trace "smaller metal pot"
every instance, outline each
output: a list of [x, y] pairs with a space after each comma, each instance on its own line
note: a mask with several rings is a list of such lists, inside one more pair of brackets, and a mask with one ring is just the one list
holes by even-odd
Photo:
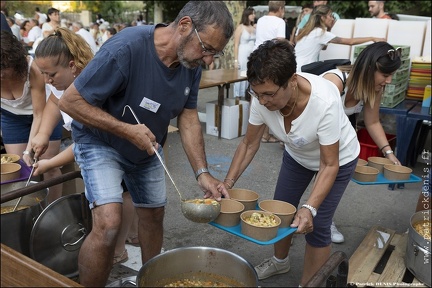
[[410, 225], [408, 233], [408, 237], [406, 253], [405, 258], [405, 265], [410, 272], [420, 281], [427, 285], [427, 286], [431, 287], [431, 244], [430, 240], [424, 239], [414, 228], [414, 224], [421, 221], [426, 220], [431, 220], [431, 210], [424, 210], [416, 212], [411, 218], [410, 221]]

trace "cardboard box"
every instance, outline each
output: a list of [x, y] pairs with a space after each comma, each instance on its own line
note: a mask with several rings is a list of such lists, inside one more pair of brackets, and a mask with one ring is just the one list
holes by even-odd
[[[222, 109], [221, 137], [227, 139], [231, 139], [239, 137], [245, 135], [248, 123], [249, 116], [250, 102], [236, 99], [225, 99]], [[211, 135], [218, 136], [219, 128], [217, 125], [218, 121], [217, 120], [219, 109], [218, 101], [211, 101], [206, 103], [206, 133]]]
[[[84, 192], [85, 190], [84, 183], [82, 179], [83, 178], [77, 178], [64, 182], [63, 183], [63, 191], [62, 195], [64, 196], [74, 194], [80, 194]], [[78, 165], [74, 162], [63, 166], [61, 170], [63, 174], [68, 172], [79, 171], [80, 171], [80, 169]]]

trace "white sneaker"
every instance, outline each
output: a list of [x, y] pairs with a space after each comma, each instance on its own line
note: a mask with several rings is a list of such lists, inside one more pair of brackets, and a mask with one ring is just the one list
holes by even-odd
[[275, 261], [273, 257], [266, 259], [260, 264], [254, 267], [255, 270], [258, 276], [258, 279], [261, 280], [268, 278], [274, 275], [286, 273], [290, 270], [290, 267], [289, 258], [284, 262], [280, 263], [276, 261]]
[[342, 233], [340, 233], [335, 225], [335, 224], [332, 220], [331, 229], [331, 239], [333, 243], [343, 243], [344, 241], [344, 237]]

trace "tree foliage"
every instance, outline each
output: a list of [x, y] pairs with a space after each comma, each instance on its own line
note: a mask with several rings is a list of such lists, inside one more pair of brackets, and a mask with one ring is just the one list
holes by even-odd
[[[102, 15], [105, 20], [111, 23], [116, 22], [123, 22], [127, 19], [121, 19], [122, 12], [128, 9], [126, 1], [111, 1], [94, 0], [90, 1], [72, 1], [72, 10], [67, 12], [79, 12], [82, 10], [90, 10], [94, 16], [99, 13]], [[428, 1], [400, 1], [393, 0], [385, 2], [385, 10], [390, 13], [414, 15], [431, 17], [431, 3]], [[367, 1], [329, 1], [329, 5], [343, 18], [348, 19], [354, 19], [360, 17], [368, 18], [369, 16]], [[137, 1], [141, 3], [146, 10], [147, 21], [153, 21], [154, 3], [157, 2], [163, 11], [164, 21], [173, 21], [181, 9], [188, 1]], [[51, 7], [51, 1], [6, 1], [6, 6], [9, 16], [13, 16], [16, 11], [29, 18], [34, 16], [35, 7], [38, 7], [45, 12]], [[286, 5], [291, 6], [300, 6], [313, 2], [311, 1], [286, 1]], [[268, 1], [247, 1], [247, 6], [268, 5]]]
[[96, 20], [96, 15], [101, 14], [104, 20], [108, 21], [110, 23], [114, 23], [116, 22], [119, 23], [124, 21], [119, 17], [123, 11], [122, 7], [123, 9], [122, 1], [82, 1], [86, 9], [92, 12], [94, 20]]
[[5, 8], [7, 15], [13, 17], [15, 13], [18, 13], [22, 15], [27, 18], [31, 18], [34, 16], [35, 12], [35, 8], [38, 7], [42, 12], [46, 13], [51, 6], [51, 3], [47, 4], [47, 1], [33, 1], [29, 3], [23, 3], [29, 1], [6, 1], [6, 8]]
[[154, 2], [158, 2], [158, 3], [163, 10], [163, 15], [164, 19], [162, 19], [166, 22], [169, 22], [174, 20], [179, 12], [188, 1], [144, 1], [145, 5], [149, 11], [149, 15], [151, 19], [154, 18], [150, 15], [153, 15], [154, 7]]

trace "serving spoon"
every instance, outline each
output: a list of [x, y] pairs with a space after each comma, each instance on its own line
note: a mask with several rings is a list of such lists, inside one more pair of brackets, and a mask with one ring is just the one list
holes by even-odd
[[[162, 158], [155, 147], [153, 146], [153, 150], [161, 163], [164, 169], [176, 190], [180, 198], [181, 202], [181, 209], [184, 216], [188, 219], [194, 222], [201, 223], [207, 223], [212, 221], [217, 218], [220, 212], [220, 203], [214, 200], [209, 204], [202, 200], [196, 201], [195, 199], [189, 200], [184, 199], [173, 179]], [[123, 118], [126, 108], [128, 108], [132, 114], [138, 124], [142, 124], [141, 123], [131, 107], [129, 105], [125, 105], [123, 111], [122, 116]]]
[[[27, 181], [24, 187], [27, 187], [29, 184], [34, 172], [35, 168], [34, 164], [35, 165], [37, 163], [38, 159], [36, 158], [34, 158], [34, 162], [32, 166], [32, 168]], [[21, 196], [18, 200], [13, 209], [12, 212], [15, 212], [21, 201], [23, 196]]]

